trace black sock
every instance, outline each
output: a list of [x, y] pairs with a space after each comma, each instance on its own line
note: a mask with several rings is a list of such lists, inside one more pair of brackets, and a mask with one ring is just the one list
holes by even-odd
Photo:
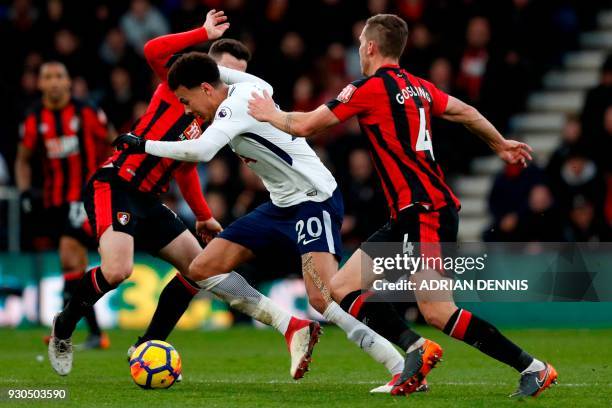
[[416, 341], [422, 337], [419, 334], [410, 329], [405, 321], [391, 303], [387, 302], [378, 295], [373, 292], [362, 292], [358, 290], [350, 293], [341, 300], [340, 305], [344, 310], [385, 338], [391, 342], [406, 350]]
[[138, 344], [149, 340], [166, 340], [169, 335], [188, 307], [190, 302], [200, 289], [196, 283], [178, 273], [175, 277], [168, 283], [161, 293], [159, 299], [158, 304], [152, 319], [144, 335], [138, 339]]
[[[64, 294], [63, 292], [64, 308], [65, 308], [77, 289], [80, 281], [79, 275], [83, 276], [84, 272], [65, 271], [64, 274]], [[89, 332], [94, 335], [100, 335], [101, 331], [98, 324], [94, 308], [93, 306], [84, 308], [83, 316], [87, 323], [89, 328]]]
[[70, 300], [64, 309], [58, 316], [55, 326], [55, 336], [60, 339], [67, 339], [71, 336], [78, 322], [84, 314], [87, 308], [93, 306], [103, 295], [116, 287], [108, 283], [104, 277], [100, 267], [96, 267], [86, 273], [80, 281]]
[[493, 358], [514, 368], [520, 372], [524, 371], [533, 361], [533, 357], [527, 353], [499, 332], [499, 330], [489, 323], [483, 320], [464, 309], [458, 309], [451, 317], [447, 323], [443, 331], [450, 336], [462, 341], [474, 347]]

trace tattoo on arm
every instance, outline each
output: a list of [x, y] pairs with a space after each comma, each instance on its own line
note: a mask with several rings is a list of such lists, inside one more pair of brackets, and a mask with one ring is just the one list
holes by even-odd
[[302, 271], [304, 276], [309, 276], [321, 294], [327, 305], [334, 301], [333, 300], [328, 289], [316, 271], [315, 265], [311, 255], [309, 254], [304, 254], [302, 257]]
[[291, 124], [293, 119], [291, 113], [286, 113], [285, 118], [285, 130], [287, 133], [292, 134], [292, 129]]

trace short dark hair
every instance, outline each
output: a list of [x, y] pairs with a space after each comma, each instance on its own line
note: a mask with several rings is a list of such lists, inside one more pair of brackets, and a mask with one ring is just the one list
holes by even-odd
[[220, 39], [214, 42], [211, 46], [209, 50], [209, 55], [216, 57], [220, 57], [223, 53], [227, 53], [239, 60], [243, 60], [247, 62], [251, 61], [251, 53], [249, 49], [242, 43], [238, 41], [233, 39]]
[[386, 57], [400, 58], [406, 45], [408, 37], [408, 27], [406, 22], [395, 14], [379, 14], [369, 18], [366, 22], [365, 34], [367, 39], [375, 41], [377, 44], [381, 54]]
[[216, 63], [211, 57], [204, 53], [198, 52], [190, 52], [179, 57], [172, 65], [168, 73], [168, 84], [171, 90], [175, 91], [181, 86], [190, 89], [194, 88], [205, 82], [215, 86], [221, 82], [219, 70]]

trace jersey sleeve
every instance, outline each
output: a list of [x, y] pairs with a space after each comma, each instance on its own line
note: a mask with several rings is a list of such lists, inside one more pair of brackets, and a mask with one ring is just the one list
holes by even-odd
[[421, 84], [425, 87], [431, 96], [432, 97], [431, 112], [433, 116], [439, 116], [443, 115], [446, 110], [448, 103], [449, 95], [435, 86], [434, 84], [425, 80], [420, 80]]
[[205, 221], [211, 218], [212, 214], [203, 194], [199, 176], [197, 169], [196, 164], [184, 163], [179, 168], [176, 173], [175, 178], [183, 197], [193, 212], [198, 221]]
[[83, 112], [87, 124], [90, 128], [91, 134], [97, 139], [104, 141], [108, 138], [108, 120], [106, 115], [104, 111], [100, 108], [86, 107]]
[[38, 133], [36, 127], [36, 120], [34, 115], [29, 115], [21, 125], [20, 128], [20, 135], [23, 146], [30, 150], [34, 150], [37, 142], [38, 137]]
[[372, 86], [371, 78], [360, 79], [349, 84], [340, 92], [336, 98], [326, 103], [327, 106], [341, 122], [346, 120], [353, 116], [361, 114], [369, 109], [373, 101]]
[[207, 41], [208, 37], [206, 29], [202, 27], [181, 33], [165, 35], [158, 37], [147, 42], [144, 47], [144, 54], [148, 63], [159, 78], [165, 81], [169, 68], [168, 63], [172, 56], [191, 46]]

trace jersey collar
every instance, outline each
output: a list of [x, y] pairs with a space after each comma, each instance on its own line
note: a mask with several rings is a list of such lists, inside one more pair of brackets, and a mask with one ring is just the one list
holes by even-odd
[[400, 69], [400, 66], [397, 64], [385, 64], [378, 68], [375, 74], [377, 74], [382, 71], [390, 69]]

